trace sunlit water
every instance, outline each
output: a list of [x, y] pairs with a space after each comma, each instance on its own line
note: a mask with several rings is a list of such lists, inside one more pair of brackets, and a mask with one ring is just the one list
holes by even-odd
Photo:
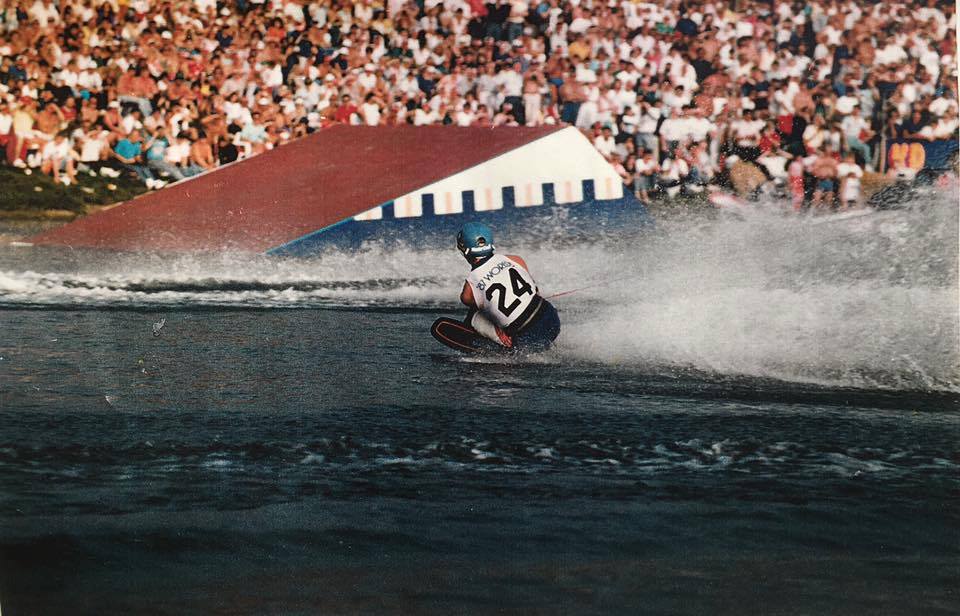
[[426, 331], [434, 318], [461, 312], [455, 300], [466, 268], [452, 246], [369, 247], [358, 254], [329, 253], [311, 262], [242, 255], [114, 255], [0, 246], [0, 601], [5, 613], [702, 613], [953, 613], [958, 601], [960, 456], [956, 194], [897, 210], [841, 219], [788, 217], [764, 210], [717, 219], [664, 221], [654, 232], [592, 242], [563, 240], [498, 248], [523, 253], [546, 295], [554, 294], [564, 327], [555, 350], [535, 357], [464, 359], [437, 345]]

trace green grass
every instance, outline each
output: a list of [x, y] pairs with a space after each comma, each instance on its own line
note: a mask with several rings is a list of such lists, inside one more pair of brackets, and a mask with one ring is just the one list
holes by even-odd
[[[39, 215], [50, 210], [66, 210], [79, 214], [85, 213], [87, 206], [106, 205], [125, 201], [145, 192], [146, 188], [139, 180], [122, 175], [118, 178], [93, 177], [84, 173], [77, 173], [78, 184], [67, 186], [54, 183], [53, 179], [34, 169], [31, 175], [26, 175], [23, 170], [0, 164], [0, 216], [4, 212], [15, 212], [34, 211]], [[115, 186], [114, 191], [107, 187], [111, 185]], [[90, 193], [82, 189], [90, 189]]]

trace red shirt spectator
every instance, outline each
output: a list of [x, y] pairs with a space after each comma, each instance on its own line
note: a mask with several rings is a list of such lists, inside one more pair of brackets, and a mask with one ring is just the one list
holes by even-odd
[[334, 118], [336, 121], [344, 124], [350, 124], [353, 115], [358, 113], [358, 108], [352, 101], [350, 95], [344, 95], [341, 99], [341, 103], [336, 112]]

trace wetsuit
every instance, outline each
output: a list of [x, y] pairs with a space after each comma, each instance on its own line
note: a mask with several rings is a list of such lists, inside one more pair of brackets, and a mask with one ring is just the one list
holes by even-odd
[[559, 334], [560, 324], [557, 312], [553, 305], [541, 296], [536, 283], [528, 271], [519, 263], [508, 256], [495, 255], [474, 268], [466, 278], [466, 283], [470, 286], [477, 311], [468, 315], [468, 323], [481, 334], [505, 346], [519, 350], [541, 350], [549, 347]]

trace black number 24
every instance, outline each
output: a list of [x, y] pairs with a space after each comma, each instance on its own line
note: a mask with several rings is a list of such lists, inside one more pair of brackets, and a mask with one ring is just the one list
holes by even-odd
[[499, 296], [497, 304], [499, 311], [505, 316], [510, 316], [515, 309], [521, 304], [520, 296], [533, 293], [532, 287], [527, 283], [515, 268], [510, 268], [508, 271], [513, 292], [514, 295], [518, 297], [510, 305], [506, 305], [506, 299], [507, 291], [503, 284], [499, 283], [492, 284], [487, 290], [485, 294], [487, 299], [492, 302], [494, 293], [499, 290]]

